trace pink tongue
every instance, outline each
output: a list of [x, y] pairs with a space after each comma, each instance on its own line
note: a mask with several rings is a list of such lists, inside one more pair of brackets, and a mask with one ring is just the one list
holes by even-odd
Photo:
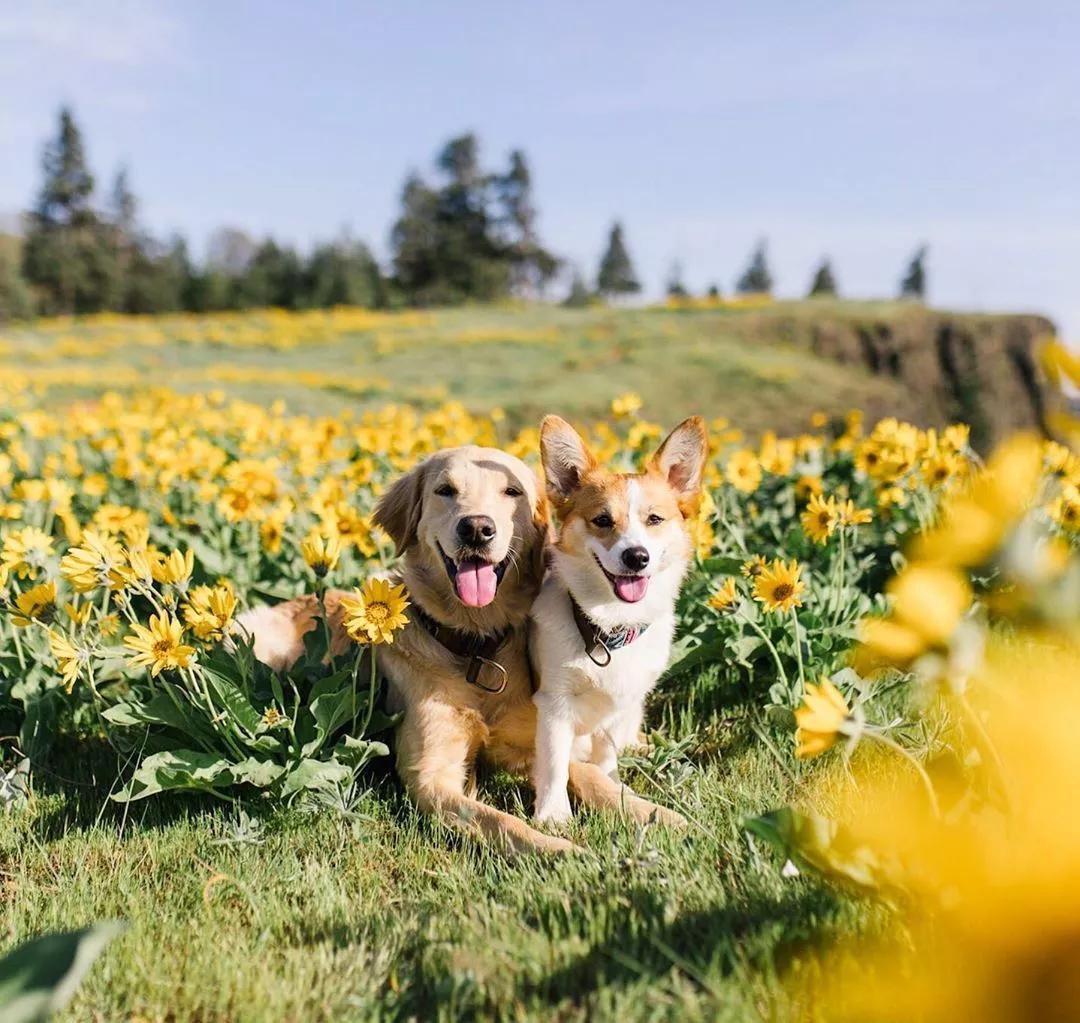
[[459, 566], [455, 580], [456, 591], [459, 598], [465, 605], [473, 607], [482, 607], [491, 603], [495, 598], [497, 586], [497, 579], [494, 566], [490, 564], [466, 561]]
[[615, 577], [614, 584], [614, 589], [618, 598], [626, 602], [638, 602], [645, 596], [648, 586], [649, 579], [644, 576], [631, 577], [627, 576]]

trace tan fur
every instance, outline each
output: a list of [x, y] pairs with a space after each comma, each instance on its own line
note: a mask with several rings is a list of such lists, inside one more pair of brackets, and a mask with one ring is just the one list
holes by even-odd
[[[390, 645], [379, 648], [379, 665], [391, 684], [391, 708], [405, 711], [396, 736], [397, 767], [404, 785], [420, 809], [513, 852], [567, 852], [577, 848], [564, 839], [543, 834], [521, 820], [475, 799], [473, 777], [477, 757], [521, 775], [529, 772], [534, 749], [535, 713], [526, 647], [527, 614], [542, 581], [544, 548], [549, 530], [546, 504], [531, 471], [521, 461], [495, 449], [464, 447], [438, 453], [399, 479], [381, 500], [375, 520], [391, 535], [402, 558], [392, 577], [406, 584], [411, 602], [445, 625], [487, 634], [509, 627], [513, 634], [496, 656], [507, 671], [507, 688], [496, 696], [466, 682], [463, 664], [412, 620]], [[467, 607], [457, 599], [435, 543], [448, 550], [457, 518], [470, 514], [485, 514], [495, 519], [499, 538], [512, 545], [512, 558], [492, 604], [482, 608]], [[316, 625], [317, 601], [311, 595], [247, 614], [240, 623], [254, 634], [256, 656], [279, 668], [291, 663], [302, 653], [302, 635]], [[335, 648], [344, 649], [349, 643], [340, 626], [340, 592], [331, 590], [326, 597]], [[441, 496], [434, 492], [449, 483], [457, 490], [453, 497]], [[517, 487], [521, 496], [507, 496], [507, 486]], [[498, 675], [485, 675], [482, 681], [493, 686]]]

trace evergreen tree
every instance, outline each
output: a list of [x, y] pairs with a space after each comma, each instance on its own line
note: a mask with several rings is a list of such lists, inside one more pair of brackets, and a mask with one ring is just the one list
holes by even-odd
[[27, 229], [23, 252], [23, 271], [27, 281], [36, 288], [42, 311], [47, 313], [96, 311], [109, 305], [114, 297], [115, 265], [110, 241], [91, 205], [94, 180], [88, 168], [82, 136], [70, 110], [65, 107], [60, 112], [57, 136], [45, 148], [42, 160], [43, 182], [37, 201], [27, 220]]
[[409, 300], [422, 305], [429, 304], [439, 278], [439, 251], [438, 194], [415, 173], [408, 177], [403, 188], [401, 200], [402, 212], [392, 229], [391, 242], [396, 281]]
[[925, 265], [928, 249], [926, 245], [921, 245], [916, 251], [909, 264], [900, 285], [900, 298], [924, 301], [926, 292], [926, 270]]
[[584, 278], [579, 268], [575, 266], [569, 291], [562, 304], [568, 308], [585, 308], [591, 303], [591, 296]]
[[20, 273], [19, 238], [7, 235], [0, 235], [0, 324], [10, 320], [27, 319], [33, 315], [34, 305], [32, 292]]
[[708, 287], [706, 294], [707, 298], [718, 301], [721, 297], [721, 291], [719, 287], [715, 282]]
[[525, 155], [520, 149], [510, 153], [510, 166], [508, 172], [496, 180], [496, 187], [503, 212], [502, 216], [507, 246], [511, 261], [511, 289], [515, 294], [528, 298], [542, 298], [546, 288], [559, 269], [559, 260], [540, 245], [536, 231], [536, 212], [532, 197], [532, 179]]
[[752, 254], [747, 267], [736, 284], [736, 290], [742, 294], [771, 294], [773, 283], [773, 279], [768, 266], [766, 241], [762, 240], [758, 244]]
[[353, 305], [371, 308], [383, 304], [381, 274], [377, 263], [365, 245], [347, 241], [317, 246], [305, 266], [305, 289], [303, 305], [322, 308], [340, 305]]
[[597, 277], [597, 292], [607, 298], [619, 297], [640, 292], [641, 286], [637, 278], [624, 240], [622, 225], [616, 221], [611, 229], [606, 250], [600, 262]]
[[824, 258], [815, 271], [808, 293], [809, 297], [824, 296], [836, 297], [838, 290], [834, 274], [831, 266], [831, 262], [828, 258]]
[[666, 293], [669, 298], [679, 299], [688, 297], [689, 293], [684, 284], [682, 278], [682, 267], [680, 262], [676, 261], [671, 265], [666, 286]]

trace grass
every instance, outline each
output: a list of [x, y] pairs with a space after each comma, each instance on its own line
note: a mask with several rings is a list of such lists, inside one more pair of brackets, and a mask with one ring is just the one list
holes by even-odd
[[[533, 424], [550, 410], [587, 420], [605, 415], [613, 394], [636, 390], [646, 397], [646, 415], [669, 422], [702, 410], [711, 417], [724, 416], [754, 434], [766, 429], [797, 433], [817, 408], [838, 415], [857, 405], [870, 415], [904, 409], [908, 401], [898, 381], [813, 355], [806, 346], [784, 338], [810, 317], [834, 313], [812, 303], [778, 303], [766, 311], [567, 310], [558, 308], [445, 310], [434, 313], [429, 324], [387, 328], [284, 351], [267, 348], [237, 350], [208, 345], [121, 346], [94, 358], [51, 358], [32, 329], [10, 329], [0, 349], [12, 369], [93, 369], [107, 388], [135, 368], [134, 386], [143, 386], [147, 380], [169, 382], [183, 390], [215, 386], [199, 376], [223, 363], [258, 373], [314, 370], [376, 383], [367, 393], [350, 393], [329, 381], [317, 391], [298, 382], [228, 382], [225, 389], [254, 400], [281, 397], [296, 411], [319, 412], [379, 405], [394, 399], [425, 405], [454, 397], [478, 413], [502, 405], [514, 426]], [[897, 317], [910, 314], [893, 304], [844, 303], [835, 315]], [[57, 403], [85, 389], [65, 385], [62, 373], [49, 394]]]
[[[782, 877], [776, 858], [751, 844], [741, 828], [743, 818], [790, 801], [794, 787], [767, 749], [748, 736], [739, 707], [695, 707], [693, 684], [666, 691], [653, 709], [666, 718], [657, 752], [631, 766], [628, 780], [643, 793], [682, 810], [696, 823], [686, 836], [636, 827], [612, 815], [583, 813], [570, 829], [589, 854], [561, 861], [507, 860], [416, 814], [387, 766], [370, 775], [372, 786], [347, 804], [315, 815], [245, 806], [258, 824], [239, 826], [241, 810], [188, 797], [158, 798], [123, 809], [107, 799], [117, 766], [112, 751], [72, 739], [62, 742], [29, 809], [0, 817], [0, 947], [40, 933], [116, 917], [131, 925], [96, 965], [63, 1019], [243, 1021], [282, 1020], [741, 1020], [784, 1015], [787, 1007], [781, 975], [790, 956], [831, 934], [874, 929], [875, 914], [811, 879]], [[229, 384], [235, 394], [319, 413], [401, 400], [425, 403], [455, 396], [475, 410], [504, 405], [513, 424], [533, 423], [546, 411], [587, 418], [604, 414], [613, 394], [634, 389], [646, 396], [646, 413], [670, 424], [691, 411], [727, 417], [747, 429], [799, 430], [813, 409], [889, 408], [896, 382], [820, 359], [786, 342], [764, 339], [750, 312], [679, 313], [547, 310], [439, 312], [429, 327], [286, 351], [179, 346], [116, 348], [97, 361], [45, 358], [32, 330], [10, 333], [5, 359], [15, 368], [91, 366], [107, 388], [114, 366], [135, 367], [141, 380], [197, 388], [199, 369], [222, 363], [261, 370], [318, 370], [385, 379], [393, 386], [366, 395], [293, 384]], [[482, 792], [495, 804], [526, 817], [532, 800], [526, 783], [500, 777], [485, 779]], [[79, 392], [61, 381], [47, 396], [55, 405]]]
[[[589, 855], [557, 861], [507, 860], [416, 814], [388, 771], [350, 807], [313, 815], [287, 810], [256, 816], [254, 842], [237, 835], [238, 812], [190, 799], [163, 799], [134, 805], [128, 815], [107, 800], [103, 783], [116, 770], [109, 753], [71, 748], [54, 769], [74, 785], [48, 779], [32, 810], [0, 820], [3, 902], [0, 925], [4, 941], [100, 919], [125, 919], [131, 929], [109, 949], [63, 1018], [203, 1020], [606, 1019], [752, 1019], [784, 1009], [779, 973], [788, 954], [830, 932], [859, 926], [864, 912], [812, 880], [781, 878], [775, 859], [753, 848], [740, 829], [742, 818], [786, 801], [784, 776], [761, 747], [735, 739], [722, 755], [693, 748], [690, 768], [665, 745], [645, 768], [630, 775], [638, 789], [685, 809], [696, 823], [686, 837], [595, 813], [579, 816], [570, 832]], [[526, 814], [528, 787], [501, 776], [483, 784], [488, 798], [512, 812]]]

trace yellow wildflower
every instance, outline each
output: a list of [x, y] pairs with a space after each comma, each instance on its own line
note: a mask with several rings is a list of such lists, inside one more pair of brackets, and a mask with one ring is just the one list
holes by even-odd
[[163, 670], [188, 667], [195, 648], [183, 644], [183, 627], [175, 617], [170, 615], [151, 615], [148, 628], [138, 623], [132, 625], [134, 634], [124, 638], [124, 643], [133, 653], [132, 664], [149, 668], [153, 677], [157, 677]]
[[842, 736], [850, 717], [850, 711], [844, 697], [830, 680], [823, 676], [817, 686], [811, 683], [807, 684], [802, 704], [795, 712], [797, 727], [795, 735], [797, 757], [804, 759], [815, 757], [831, 748]]
[[766, 612], [788, 612], [801, 605], [801, 595], [805, 589], [805, 584], [800, 580], [801, 568], [793, 559], [789, 564], [778, 558], [764, 568], [754, 580], [754, 598], [760, 602]]
[[721, 612], [725, 612], [733, 609], [737, 603], [738, 597], [735, 578], [728, 576], [721, 587], [710, 596], [707, 603], [710, 608]]
[[395, 632], [405, 626], [408, 620], [404, 612], [409, 605], [403, 585], [392, 586], [387, 579], [369, 579], [357, 594], [341, 598], [341, 603], [344, 613], [343, 624], [350, 637], [358, 643], [392, 643]]
[[748, 449], [743, 449], [734, 453], [727, 461], [725, 468], [725, 477], [730, 484], [743, 493], [753, 493], [760, 484], [762, 476], [762, 468], [755, 454]]
[[16, 597], [12, 619], [14, 625], [23, 628], [28, 627], [35, 622], [51, 623], [54, 614], [57, 589], [55, 581], [50, 580], [32, 587]]
[[53, 553], [53, 543], [51, 538], [42, 530], [30, 525], [5, 535], [0, 553], [0, 564], [19, 579], [34, 578], [40, 570], [45, 567], [47, 560]]
[[317, 577], [322, 578], [335, 568], [340, 558], [340, 543], [335, 535], [325, 535], [313, 531], [301, 544], [301, 553], [306, 563], [313, 571]]
[[801, 517], [802, 528], [810, 539], [819, 544], [825, 544], [837, 527], [839, 520], [839, 511], [835, 499], [831, 497], [827, 498], [815, 494], [810, 500]]

